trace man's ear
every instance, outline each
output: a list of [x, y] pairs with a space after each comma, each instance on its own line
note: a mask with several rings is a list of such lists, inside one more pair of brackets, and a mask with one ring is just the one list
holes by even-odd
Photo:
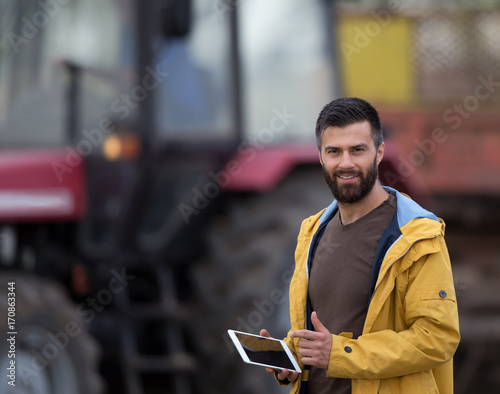
[[378, 146], [377, 153], [377, 165], [379, 165], [383, 158], [385, 150], [385, 144], [383, 141], [379, 147]]
[[324, 166], [322, 159], [321, 152], [318, 148], [318, 150], [319, 160], [322, 167]]

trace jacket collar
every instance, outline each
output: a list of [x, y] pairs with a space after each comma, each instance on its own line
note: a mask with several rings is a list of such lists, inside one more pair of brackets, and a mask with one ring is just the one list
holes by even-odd
[[[396, 196], [397, 206], [397, 223], [400, 229], [401, 228], [413, 220], [421, 218], [427, 218], [439, 223], [437, 216], [423, 208], [407, 196], [390, 187], [384, 186], [383, 187], [386, 191]], [[326, 221], [331, 219], [338, 209], [338, 203], [335, 199], [322, 213], [319, 219], [319, 228]]]

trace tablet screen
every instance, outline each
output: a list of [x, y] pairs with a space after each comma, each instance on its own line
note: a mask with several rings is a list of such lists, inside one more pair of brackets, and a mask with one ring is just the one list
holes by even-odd
[[251, 363], [263, 364], [278, 367], [283, 369], [296, 370], [296, 368], [292, 363], [283, 347], [283, 342], [275, 339], [251, 335], [240, 332], [234, 332], [236, 337]]

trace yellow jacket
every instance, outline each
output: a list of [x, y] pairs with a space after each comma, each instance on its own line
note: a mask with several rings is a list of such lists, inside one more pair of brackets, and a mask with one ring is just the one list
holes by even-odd
[[[326, 376], [352, 379], [352, 393], [361, 394], [389, 393], [396, 394], [423, 394], [430, 393], [453, 394], [453, 373], [452, 358], [460, 340], [456, 299], [450, 260], [444, 240], [445, 223], [402, 194], [390, 188], [384, 188], [389, 192], [395, 194], [397, 199], [397, 210], [391, 223], [384, 233], [375, 256], [370, 293], [371, 297], [362, 335], [353, 340], [350, 332], [332, 336], [332, 347]], [[299, 365], [303, 368], [298, 351], [298, 339], [290, 337], [291, 330], [305, 329], [309, 264], [323, 228], [338, 210], [336, 200], [328, 208], [304, 220], [301, 226], [295, 255], [296, 267], [290, 286], [290, 307], [291, 329], [285, 341], [299, 358]], [[291, 393], [299, 393], [301, 379], [307, 379], [304, 372], [291, 388]]]

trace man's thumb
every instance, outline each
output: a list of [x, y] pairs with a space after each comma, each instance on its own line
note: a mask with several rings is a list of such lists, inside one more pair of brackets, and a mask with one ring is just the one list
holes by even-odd
[[317, 332], [327, 333], [330, 334], [329, 330], [323, 325], [317, 316], [317, 314], [314, 310], [311, 315], [311, 321], [314, 327]]
[[266, 329], [261, 329], [259, 334], [261, 335], [259, 336], [270, 337], [270, 335]]

